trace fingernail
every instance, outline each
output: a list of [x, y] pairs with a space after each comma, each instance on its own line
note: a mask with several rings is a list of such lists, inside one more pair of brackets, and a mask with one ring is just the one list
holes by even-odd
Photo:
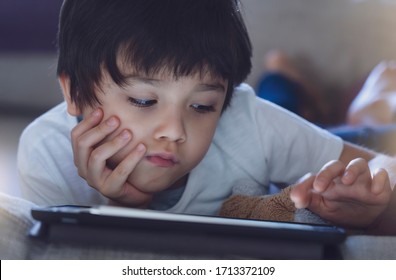
[[125, 130], [124, 130], [120, 135], [121, 138], [125, 140], [126, 140], [130, 139], [131, 135], [131, 133], [129, 131]]
[[322, 190], [324, 186], [325, 183], [323, 179], [319, 178], [315, 178], [317, 179], [314, 182], [314, 189], [317, 190]]
[[143, 152], [146, 148], [144, 145], [144, 144], [141, 143], [137, 145], [139, 146], [136, 147], [136, 149], [138, 152]]
[[352, 175], [350, 171], [346, 171], [343, 176], [343, 178], [347, 179], [351, 178]]
[[112, 127], [117, 125], [117, 119], [114, 117], [112, 117], [106, 121], [107, 125], [111, 126]]
[[98, 117], [100, 114], [100, 109], [96, 109], [91, 113], [93, 117]]

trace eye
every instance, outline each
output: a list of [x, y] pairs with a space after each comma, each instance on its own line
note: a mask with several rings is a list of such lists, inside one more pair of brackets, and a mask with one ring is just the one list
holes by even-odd
[[209, 106], [197, 104], [192, 104], [191, 106], [196, 112], [201, 113], [205, 113], [214, 112], [216, 111], [214, 107], [215, 106]]
[[146, 108], [144, 107], [149, 107], [157, 103], [157, 100], [151, 99], [138, 99], [130, 97], [128, 97], [128, 101], [133, 105], [137, 107]]

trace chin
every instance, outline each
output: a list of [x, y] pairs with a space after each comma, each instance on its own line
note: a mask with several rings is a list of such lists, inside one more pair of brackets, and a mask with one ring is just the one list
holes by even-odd
[[156, 193], [164, 190], [169, 188], [173, 183], [174, 182], [170, 182], [164, 181], [164, 178], [160, 176], [156, 178], [152, 176], [133, 176], [133, 174], [131, 174], [130, 179], [129, 177], [128, 182], [140, 191], [147, 193]]

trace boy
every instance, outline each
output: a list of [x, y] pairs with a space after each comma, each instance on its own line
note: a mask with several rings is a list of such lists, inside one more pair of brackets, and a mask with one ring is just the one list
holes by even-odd
[[[395, 182], [392, 159], [349, 144], [270, 103], [257, 99], [249, 86], [241, 84], [250, 72], [251, 46], [237, 0], [122, 1], [70, 0], [64, 2], [60, 18], [58, 76], [66, 102], [56, 107], [38, 119], [26, 129], [21, 138], [18, 157], [23, 193], [26, 198], [38, 204], [111, 204], [187, 213], [216, 215], [223, 201], [232, 193], [232, 187], [245, 180], [265, 188], [271, 182], [293, 183], [304, 174], [312, 172], [317, 176], [310, 176], [295, 186], [292, 197], [298, 207], [308, 207], [326, 219], [345, 226], [369, 227], [386, 208]], [[379, 167], [387, 167], [391, 177], [391, 184], [387, 172]]]

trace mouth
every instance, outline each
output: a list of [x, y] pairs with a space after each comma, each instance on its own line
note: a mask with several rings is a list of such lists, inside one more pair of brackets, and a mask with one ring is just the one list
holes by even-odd
[[173, 154], [163, 153], [156, 153], [154, 154], [150, 154], [145, 157], [147, 161], [154, 165], [154, 166], [167, 168], [172, 167], [178, 164], [180, 162], [179, 161]]

